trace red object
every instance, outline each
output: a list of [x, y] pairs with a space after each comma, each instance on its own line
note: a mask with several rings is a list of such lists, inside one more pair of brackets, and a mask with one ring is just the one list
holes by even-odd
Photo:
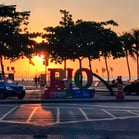
[[118, 86], [118, 90], [116, 95], [116, 99], [118, 100], [122, 100], [126, 97], [125, 96], [123, 89], [123, 84], [119, 83]]

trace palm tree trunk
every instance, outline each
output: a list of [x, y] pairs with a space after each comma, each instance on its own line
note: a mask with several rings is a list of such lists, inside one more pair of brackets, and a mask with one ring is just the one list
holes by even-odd
[[137, 79], [139, 79], [139, 54], [137, 54]]
[[129, 62], [127, 51], [126, 52], [126, 59], [127, 65], [129, 76], [129, 80], [131, 80], [131, 74]]
[[83, 68], [82, 67], [82, 61], [79, 57], [78, 61], [79, 59], [79, 69]]
[[64, 65], [65, 77], [63, 78], [66, 78], [66, 70], [67, 66], [66, 59], [64, 59]]
[[109, 84], [109, 77], [110, 77], [108, 68], [107, 57], [105, 56], [104, 55], [106, 69], [107, 73], [107, 81]]
[[2, 56], [0, 56], [0, 62], [2, 73], [2, 77], [5, 77], [4, 68]]
[[89, 68], [91, 72], [93, 72], [92, 69], [91, 61], [88, 57], [89, 63]]
[[[82, 67], [82, 59], [79, 58], [78, 61], [79, 59], [79, 69], [83, 68]], [[83, 78], [81, 73], [80, 75], [80, 83], [82, 84], [83, 79], [81, 78]]]

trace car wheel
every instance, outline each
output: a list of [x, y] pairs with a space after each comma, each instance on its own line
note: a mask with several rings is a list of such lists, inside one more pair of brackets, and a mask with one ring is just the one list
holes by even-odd
[[18, 95], [18, 99], [23, 99], [25, 95], [25, 93], [22, 93]]
[[25, 95], [20, 95], [19, 94], [18, 99], [23, 99]]
[[131, 95], [131, 94], [130, 90], [125, 89], [125, 91], [124, 89], [125, 95]]
[[5, 99], [6, 97], [4, 93], [2, 92], [0, 92], [0, 99]]
[[131, 95], [131, 91], [132, 93], [131, 88], [130, 86], [126, 86], [124, 89], [125, 95]]
[[131, 95], [131, 92], [129, 91], [125, 91], [126, 96], [127, 95]]

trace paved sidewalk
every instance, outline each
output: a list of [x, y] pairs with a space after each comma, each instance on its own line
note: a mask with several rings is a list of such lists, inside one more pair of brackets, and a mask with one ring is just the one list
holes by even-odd
[[[15, 103], [22, 104], [27, 104], [44, 103], [61, 103], [78, 102], [139, 102], [139, 96], [135, 95], [127, 96], [124, 97], [126, 98], [122, 100], [118, 100], [117, 101], [116, 96], [110, 96], [110, 92], [107, 92], [109, 91], [103, 88], [99, 88], [95, 90], [97, 91], [96, 92], [95, 97], [91, 98], [73, 98], [67, 99], [69, 98], [63, 99], [39, 99], [41, 98], [33, 99], [25, 99], [21, 100], [17, 99], [8, 99], [0, 100], [0, 104], [17, 104]], [[42, 88], [31, 85], [32, 86], [25, 86], [28, 91], [39, 91], [37, 90], [43, 91], [41, 90]], [[115, 89], [112, 91], [117, 92], [117, 90]]]
[[121, 100], [117, 100], [115, 96], [96, 96], [93, 98], [75, 98], [67, 99], [69, 98], [63, 99], [30, 99], [22, 100], [14, 99], [10, 99], [0, 100], [0, 104], [17, 104], [15, 103], [24, 104], [28, 104], [43, 103], [62, 103], [77, 102], [139, 102], [139, 96], [125, 96], [125, 99]]

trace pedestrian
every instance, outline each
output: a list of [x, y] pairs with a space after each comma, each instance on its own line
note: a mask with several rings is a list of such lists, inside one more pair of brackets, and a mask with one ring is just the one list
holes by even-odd
[[123, 84], [122, 77], [123, 76], [118, 76], [117, 79], [117, 84]]
[[35, 86], [37, 86], [37, 80], [38, 80], [36, 76], [34, 78]]
[[116, 80], [114, 78], [112, 81], [112, 87], [116, 87]]

